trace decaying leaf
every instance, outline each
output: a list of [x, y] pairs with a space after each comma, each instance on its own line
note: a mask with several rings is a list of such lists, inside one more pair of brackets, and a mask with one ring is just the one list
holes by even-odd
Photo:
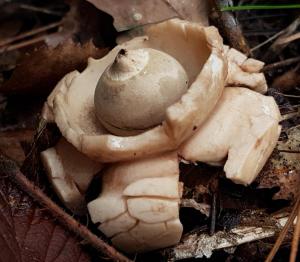
[[1, 172], [0, 183], [0, 247], [1, 245], [0, 253], [1, 261], [11, 262], [52, 261], [70, 262], [68, 261], [81, 262], [90, 261], [90, 257], [81, 247], [77, 238], [58, 224], [48, 212], [32, 200], [29, 196], [19, 189], [10, 181], [6, 175], [7, 170], [3, 170], [2, 159], [0, 159]]
[[258, 188], [270, 188], [279, 187], [279, 191], [274, 195], [273, 199], [277, 199], [294, 200], [296, 197], [299, 190], [300, 180], [300, 126], [296, 126], [291, 128], [286, 132], [287, 136], [287, 141], [279, 141], [277, 145], [277, 150], [275, 150], [272, 156], [258, 179], [259, 184]]
[[205, 257], [209, 258], [215, 250], [235, 247], [242, 244], [274, 236], [285, 224], [287, 222], [287, 218], [283, 213], [281, 217], [273, 218], [275, 222], [271, 225], [262, 223], [262, 225], [244, 226], [238, 226], [228, 231], [229, 232], [220, 231], [215, 234], [211, 236], [206, 233], [200, 233], [196, 231], [186, 234], [182, 239], [181, 243], [175, 246], [164, 251], [169, 257], [169, 261], [175, 261], [183, 259], [194, 258], [200, 258]]
[[276, 89], [283, 93], [287, 92], [291, 90], [295, 87], [300, 84], [300, 76], [298, 71], [294, 68], [291, 70], [287, 71], [283, 74], [275, 78], [271, 86], [271, 87]]
[[82, 46], [80, 44], [76, 44], [71, 40], [66, 42], [53, 49], [47, 47], [43, 47], [34, 52], [30, 55], [24, 57], [24, 58], [16, 68], [13, 73], [12, 77], [0, 88], [0, 92], [8, 94], [19, 93], [33, 93], [35, 94], [48, 93], [65, 74], [73, 70], [83, 70], [86, 66], [88, 57], [100, 58], [108, 51], [105, 49], [98, 49], [90, 42]]
[[107, 0], [87, 0], [99, 9], [112, 15], [114, 19], [114, 25], [118, 32], [122, 31], [135, 28], [135, 27], [163, 21], [171, 18], [176, 17], [190, 21], [198, 22], [208, 26], [208, 1], [206, 0], [197, 1], [199, 0], [185, 0], [181, 1], [171, 0], [138, 1], [129, 0], [123, 1], [113, 0], [115, 1]]
[[[58, 81], [67, 73], [74, 70], [81, 70], [85, 68], [88, 57], [100, 58], [107, 52], [102, 49], [97, 49], [94, 44], [98, 47], [112, 45], [112, 39], [115, 31], [108, 15], [100, 11], [88, 2], [79, 0], [66, 0], [65, 3], [69, 5], [69, 11], [63, 16], [61, 20], [54, 23], [46, 23], [44, 27], [37, 24], [29, 31], [16, 35], [18, 42], [12, 38], [5, 38], [3, 42], [8, 41], [8, 44], [0, 47], [5, 51], [2, 56], [5, 60], [0, 62], [0, 69], [10, 70], [14, 70], [11, 77], [7, 79], [10, 74], [4, 78], [0, 73], [0, 92], [7, 94], [32, 94], [36, 95], [49, 93]], [[48, 27], [52, 25], [56, 25], [50, 29], [57, 32], [50, 32]], [[38, 34], [33, 32], [45, 28]], [[37, 43], [34, 40], [39, 38], [42, 40]], [[7, 62], [8, 58], [10, 63], [7, 66]], [[24, 44], [32, 41], [32, 44]], [[11, 49], [14, 45], [16, 49]], [[16, 50], [9, 52], [7, 50]]]
[[14, 131], [0, 132], [0, 154], [2, 154], [10, 158], [15, 161], [20, 165], [22, 164], [25, 159], [25, 152], [24, 152], [22, 144], [27, 142], [28, 146], [32, 141], [33, 136], [34, 132], [31, 130], [22, 130], [20, 131]]

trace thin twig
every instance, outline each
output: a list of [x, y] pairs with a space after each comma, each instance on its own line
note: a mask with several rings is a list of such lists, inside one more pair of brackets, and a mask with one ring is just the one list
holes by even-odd
[[277, 62], [267, 65], [260, 71], [265, 72], [272, 70], [283, 67], [296, 63], [300, 61], [300, 56], [296, 56], [298, 57], [291, 58], [281, 61]]
[[48, 197], [44, 194], [40, 188], [36, 186], [30, 181], [18, 170], [13, 161], [5, 159], [1, 165], [5, 165], [3, 170], [8, 170], [10, 177], [23, 191], [27, 193], [35, 200], [40, 204], [50, 210], [52, 215], [56, 217], [60, 223], [67, 227], [71, 231], [76, 234], [77, 234], [85, 240], [92, 246], [96, 249], [115, 261], [132, 262], [132, 261], [116, 250], [116, 249], [109, 245], [97, 236], [91, 232], [88, 228], [81, 224], [77, 221], [71, 216], [65, 212], [56, 204]]
[[286, 38], [293, 34], [296, 31], [300, 24], [300, 16], [297, 16], [297, 17], [289, 26], [284, 29], [284, 33], [277, 39], [273, 42], [268, 51], [264, 56], [265, 58], [266, 59], [271, 57], [267, 58], [272, 54], [273, 57], [280, 53], [288, 44], [284, 44], [280, 43], [281, 40]]
[[265, 261], [266, 262], [271, 262], [273, 259], [287, 234], [289, 229], [293, 223], [294, 220], [298, 212], [300, 201], [300, 194], [298, 194], [297, 200], [294, 206], [287, 222], [282, 230], [279, 235], [271, 251]]
[[300, 154], [300, 151], [292, 150], [278, 150], [278, 152], [289, 153], [293, 153]]
[[265, 41], [252, 48], [251, 51], [252, 52], [258, 49], [272, 41], [281, 35], [286, 31], [283, 30], [275, 34], [271, 37], [269, 38]]
[[53, 28], [57, 27], [62, 24], [62, 21], [60, 21], [58, 22], [52, 23], [45, 26], [34, 29], [18, 35], [2, 41], [0, 41], [0, 46], [2, 46], [7, 45], [11, 43], [37, 34], [48, 30]]
[[231, 47], [232, 47], [248, 55], [251, 53], [249, 47], [241, 29], [237, 21], [231, 12], [223, 12], [219, 9], [223, 6], [228, 5], [228, 0], [212, 0], [212, 8], [213, 12], [212, 17], [215, 21], [218, 27], [227, 39]]
[[278, 40], [277, 44], [280, 45], [282, 45], [287, 44], [300, 38], [300, 32], [299, 32], [297, 33], [296, 33], [290, 36], [284, 37], [286, 38], [278, 39]]
[[229, 6], [221, 7], [221, 11], [236, 11], [253, 10], [263, 10], [286, 9], [300, 9], [300, 4], [294, 4], [276, 5], [261, 5], [255, 4], [257, 5], [247, 5]]
[[210, 190], [212, 193], [211, 213], [210, 227], [209, 234], [211, 236], [215, 234], [216, 223], [217, 217], [217, 206], [219, 187], [219, 180], [216, 178], [215, 178], [210, 185]]
[[279, 92], [273, 92], [276, 94], [281, 95], [285, 97], [294, 98], [300, 98], [300, 95], [292, 95], [286, 94]]
[[[297, 17], [289, 26], [282, 30], [277, 33], [260, 44], [252, 48], [251, 51], [253, 51], [263, 46], [277, 38], [283, 35], [285, 36], [289, 36], [291, 34], [296, 30], [299, 25], [300, 21], [300, 17]], [[274, 45], [276, 45], [277, 41], [276, 43], [277, 39], [271, 46], [270, 49], [274, 49]]]
[[48, 37], [52, 35], [44, 35], [26, 41], [20, 42], [21, 43], [11, 45], [6, 47], [0, 48], [0, 54], [6, 52], [15, 50], [29, 46], [43, 41]]
[[63, 16], [63, 13], [44, 8], [30, 5], [25, 4], [21, 4], [19, 7], [23, 9], [29, 10], [37, 12], [39, 12], [51, 15], [60, 16], [60, 17]]
[[300, 205], [298, 208], [297, 222], [296, 223], [294, 232], [293, 236], [292, 245], [290, 256], [290, 258], [289, 262], [295, 262], [296, 260], [298, 248], [299, 241], [300, 235]]
[[217, 193], [214, 192], [212, 197], [212, 201], [211, 216], [210, 226], [209, 235], [212, 236], [215, 232], [216, 223], [217, 211]]

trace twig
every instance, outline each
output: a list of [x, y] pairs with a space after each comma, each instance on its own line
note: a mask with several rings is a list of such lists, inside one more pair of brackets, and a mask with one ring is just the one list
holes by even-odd
[[214, 12], [213, 13], [212, 17], [216, 22], [218, 28], [220, 28], [229, 42], [230, 46], [248, 55], [251, 53], [248, 45], [240, 27], [238, 23], [234, 17], [233, 16], [231, 12], [222, 12], [220, 8], [223, 6], [228, 5], [229, 0], [212, 0], [212, 4]]
[[30, 10], [32, 11], [39, 12], [51, 15], [60, 16], [60, 17], [63, 16], [63, 13], [51, 10], [52, 9], [48, 9], [35, 6], [25, 4], [21, 4], [19, 7], [23, 9]]
[[181, 199], [180, 203], [180, 207], [195, 208], [193, 209], [197, 210], [208, 217], [209, 217], [210, 211], [210, 206], [208, 204], [204, 203], [199, 203], [197, 202], [193, 199], [189, 199], [183, 198], [185, 199]]
[[281, 95], [285, 97], [294, 98], [300, 98], [300, 95], [294, 95], [284, 94], [280, 92], [273, 92], [279, 95]]
[[217, 211], [217, 193], [215, 192], [213, 192], [212, 201], [211, 215], [210, 228], [209, 233], [211, 237], [215, 232], [216, 223]]
[[277, 62], [267, 65], [260, 71], [265, 72], [272, 70], [274, 70], [274, 69], [283, 67], [296, 63], [300, 61], [300, 56], [296, 56], [298, 57], [291, 58], [281, 61]]
[[294, 112], [286, 114], [282, 114], [282, 120], [281, 118], [282, 121], [292, 119], [290, 118], [298, 117], [299, 116], [299, 112], [297, 111], [298, 112]]
[[289, 153], [293, 153], [300, 154], [300, 151], [292, 150], [278, 150], [278, 152]]
[[133, 262], [111, 246], [106, 243], [101, 239], [91, 232], [88, 228], [81, 224], [77, 221], [71, 216], [65, 212], [56, 204], [48, 197], [44, 194], [40, 188], [36, 186], [23, 175], [18, 169], [13, 161], [6, 159], [3, 160], [4, 157], [2, 157], [2, 164], [5, 167], [1, 170], [6, 170], [9, 174], [11, 179], [24, 191], [40, 204], [50, 210], [52, 215], [56, 217], [60, 223], [66, 226], [69, 230], [78, 235], [88, 242], [93, 247], [115, 261]]
[[273, 259], [287, 234], [289, 229], [293, 223], [294, 220], [298, 212], [300, 201], [300, 194], [298, 194], [297, 200], [295, 204], [289, 217], [287, 222], [280, 233], [273, 247], [265, 261], [266, 262], [271, 262]]
[[300, 8], [300, 4], [287, 4], [285, 5], [246, 5], [230, 6], [226, 6], [221, 8], [221, 11], [235, 11], [252, 10], [263, 10], [286, 9], [298, 9]]
[[218, 178], [214, 178], [211, 183], [210, 182], [209, 188], [212, 194], [211, 213], [210, 212], [211, 217], [210, 224], [209, 235], [211, 236], [215, 234], [215, 230], [217, 217], [217, 209], [218, 201], [217, 203], [219, 196], [218, 198], [219, 188], [219, 182]]
[[263, 46], [272, 41], [284, 33], [284, 30], [281, 31], [275, 34], [271, 37], [269, 38], [265, 41], [252, 48], [251, 51], [252, 52], [258, 49]]
[[37, 43], [40, 42], [44, 41], [46, 38], [50, 36], [51, 35], [44, 35], [25, 41], [24, 41], [20, 43], [11, 45], [6, 47], [0, 48], [0, 54], [6, 52], [15, 50], [29, 46]]
[[[253, 51], [261, 47], [277, 38], [281, 36], [288, 36], [294, 32], [297, 28], [300, 22], [300, 17], [297, 17], [289, 26], [282, 30], [277, 33], [271, 37], [269, 38], [265, 41], [251, 49], [251, 51]], [[277, 43], [277, 40], [271, 45], [270, 49], [274, 49], [274, 45], [275, 47]]]
[[285, 32], [279, 38], [274, 41], [267, 52], [265, 53], [264, 58], [265, 59], [270, 59], [280, 53], [288, 44], [284, 44], [280, 43], [281, 40], [286, 38], [293, 34], [296, 31], [300, 24], [300, 16], [298, 16], [290, 25], [283, 30]]
[[282, 45], [287, 44], [300, 38], [300, 32], [299, 32], [297, 33], [296, 33], [290, 36], [284, 37], [286, 38], [278, 39], [278, 40], [277, 44], [280, 45]]
[[298, 210], [297, 221], [295, 227], [294, 233], [293, 235], [292, 246], [290, 256], [290, 262], [295, 262], [296, 260], [298, 248], [299, 241], [300, 235], [300, 207], [299, 205]]
[[34, 29], [18, 35], [2, 41], [0, 41], [0, 46], [2, 46], [7, 45], [11, 43], [22, 39], [48, 30], [53, 28], [57, 27], [62, 24], [62, 21], [60, 21], [58, 22], [52, 23], [45, 26]]

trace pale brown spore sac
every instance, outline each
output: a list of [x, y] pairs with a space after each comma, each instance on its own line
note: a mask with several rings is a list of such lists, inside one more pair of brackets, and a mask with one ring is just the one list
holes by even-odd
[[97, 117], [106, 128], [111, 132], [117, 135], [130, 135], [139, 133], [162, 123], [165, 118], [166, 109], [171, 105], [177, 102], [188, 89], [188, 76], [184, 69], [176, 59], [165, 53], [151, 48], [142, 48], [134, 50], [120, 49], [114, 61], [104, 72], [98, 82], [95, 92], [94, 100]]

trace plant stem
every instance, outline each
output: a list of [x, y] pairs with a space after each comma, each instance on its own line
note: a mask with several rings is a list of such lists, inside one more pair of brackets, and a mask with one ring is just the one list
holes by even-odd
[[221, 11], [235, 11], [252, 10], [265, 10], [284, 9], [298, 9], [300, 8], [300, 4], [287, 4], [285, 5], [247, 5], [229, 6], [225, 6], [220, 8]]

